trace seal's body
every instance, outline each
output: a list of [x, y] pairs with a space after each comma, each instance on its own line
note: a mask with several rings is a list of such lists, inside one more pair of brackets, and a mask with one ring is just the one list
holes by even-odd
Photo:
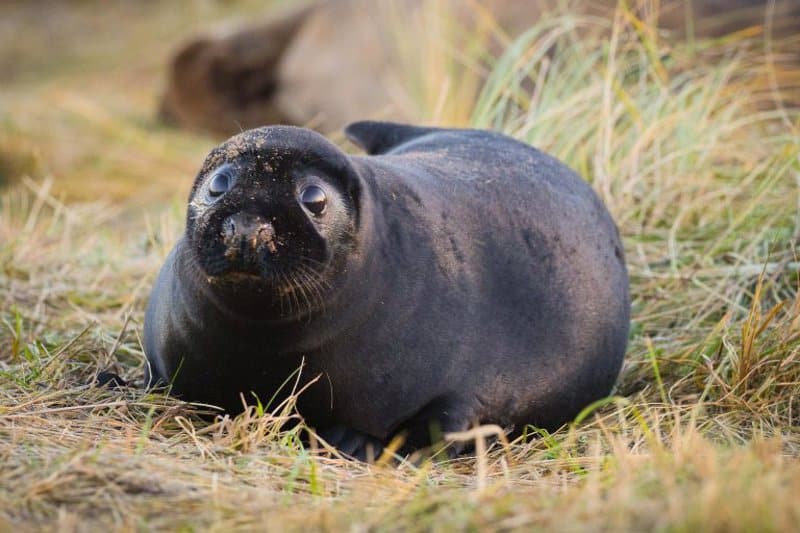
[[[145, 320], [145, 348], [154, 377], [173, 384], [172, 391], [185, 399], [241, 409], [240, 392], [267, 402], [302, 365], [301, 381], [320, 378], [299, 397], [298, 409], [313, 427], [348, 429], [334, 432], [350, 453], [363, 453], [359, 446], [371, 438], [383, 443], [399, 430], [408, 430], [412, 444], [434, 421], [443, 432], [462, 430], [474, 422], [554, 428], [572, 419], [585, 405], [608, 394], [619, 372], [626, 344], [629, 320], [628, 282], [622, 250], [612, 218], [589, 186], [557, 160], [510, 138], [486, 131], [434, 129], [363, 121], [347, 128], [348, 136], [371, 155], [351, 158], [316, 133], [292, 127], [261, 128], [235, 136], [209, 155], [192, 189], [186, 233], [168, 257], [153, 290]], [[290, 382], [277, 397], [289, 393]]]

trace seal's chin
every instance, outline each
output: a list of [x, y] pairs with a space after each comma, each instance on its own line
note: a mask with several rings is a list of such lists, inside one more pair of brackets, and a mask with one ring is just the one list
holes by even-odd
[[256, 288], [266, 289], [275, 285], [275, 280], [270, 276], [263, 276], [255, 272], [229, 271], [221, 274], [207, 275], [207, 281], [213, 286], [219, 286], [224, 287], [228, 286], [231, 288], [243, 285], [249, 290]]
[[238, 282], [259, 283], [270, 283], [272, 280], [271, 276], [263, 276], [260, 274], [254, 272], [242, 271], [231, 271], [221, 275], [210, 276], [211, 279], [218, 281], [238, 283]]
[[306, 317], [323, 308], [330, 285], [318, 271], [301, 264], [294, 267], [274, 271], [266, 270], [259, 273], [249, 270], [230, 270], [214, 275], [206, 275], [207, 286], [214, 300], [230, 313], [248, 316], [255, 319], [269, 319], [278, 320], [297, 319]]
[[263, 300], [268, 293], [279, 292], [284, 283], [282, 274], [267, 268], [241, 268], [237, 265], [222, 269], [205, 272], [207, 281], [210, 286], [241, 298], [252, 294]]

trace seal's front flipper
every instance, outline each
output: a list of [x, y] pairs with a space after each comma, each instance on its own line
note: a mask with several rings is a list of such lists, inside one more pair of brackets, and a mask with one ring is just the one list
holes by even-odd
[[425, 449], [437, 456], [442, 450], [448, 458], [452, 458], [458, 456], [468, 448], [461, 442], [446, 442], [445, 435], [464, 431], [468, 429], [476, 418], [476, 411], [475, 406], [457, 397], [446, 395], [433, 400], [401, 426], [400, 431], [405, 437], [404, 447], [400, 449], [402, 454]]
[[109, 370], [99, 371], [95, 378], [94, 383], [95, 387], [106, 387], [110, 389], [115, 389], [129, 386], [128, 383], [116, 373]]
[[345, 128], [345, 134], [349, 140], [366, 151], [370, 155], [385, 154], [393, 149], [410, 141], [434, 132], [442, 130], [435, 128], [428, 128], [388, 122], [370, 121], [353, 122]]
[[341, 453], [361, 461], [370, 463], [377, 459], [382, 454], [384, 446], [381, 441], [373, 437], [344, 426], [337, 425], [318, 432], [319, 436], [329, 444], [333, 446]]

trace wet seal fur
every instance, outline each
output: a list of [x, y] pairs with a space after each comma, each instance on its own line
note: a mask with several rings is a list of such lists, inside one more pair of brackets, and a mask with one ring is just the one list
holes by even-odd
[[299, 398], [298, 411], [344, 452], [364, 458], [368, 444], [383, 445], [399, 431], [405, 431], [411, 448], [427, 444], [432, 426], [443, 432], [460, 431], [477, 422], [520, 427], [526, 424], [552, 429], [568, 421], [591, 402], [608, 395], [617, 377], [626, 347], [629, 324], [628, 278], [618, 233], [609, 213], [589, 186], [561, 162], [525, 144], [489, 131], [424, 128], [390, 123], [360, 122], [346, 128], [347, 137], [367, 151], [368, 156], [349, 156], [313, 131], [286, 126], [264, 127], [239, 134], [209, 153], [190, 194], [186, 231], [168, 257], [153, 288], [145, 318], [144, 346], [154, 382], [172, 383], [172, 392], [184, 399], [218, 405], [230, 411], [242, 410], [240, 394], [266, 402], [280, 389], [276, 401], [285, 397], [291, 386], [280, 387], [302, 366], [301, 383], [318, 378]]

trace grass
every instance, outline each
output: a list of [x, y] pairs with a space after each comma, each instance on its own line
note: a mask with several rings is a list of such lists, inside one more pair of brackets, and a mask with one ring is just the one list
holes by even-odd
[[[623, 234], [630, 273], [634, 316], [629, 350], [616, 395], [558, 432], [491, 447], [475, 457], [446, 462], [363, 465], [301, 447], [297, 433], [280, 429], [292, 406], [207, 423], [197, 415], [204, 409], [135, 388], [110, 390], [90, 386], [98, 371], [110, 368], [132, 381], [141, 380], [144, 359], [140, 344], [143, 307], [155, 272], [182, 228], [183, 200], [199, 162], [215, 140], [162, 128], [152, 120], [162, 56], [181, 36], [234, 5], [194, 4], [187, 24], [158, 3], [145, 15], [121, 4], [103, 13], [86, 3], [75, 5], [58, 49], [42, 56], [39, 30], [19, 30], [0, 65], [13, 64], [0, 97], [0, 170], [9, 184], [0, 196], [0, 529], [294, 529], [483, 529], [789, 531], [800, 525], [800, 337], [798, 189], [800, 182], [800, 120], [790, 87], [800, 76], [799, 64], [785, 60], [798, 43], [771, 42], [747, 33], [719, 41], [669, 45], [622, 12], [609, 24], [610, 38], [578, 38], [574, 29], [602, 23], [569, 15], [546, 20], [515, 41], [492, 66], [477, 45], [470, 45], [471, 61], [434, 57], [416, 72], [411, 62], [403, 67], [409, 95], [435, 121], [498, 128], [557, 155], [586, 177], [609, 205]], [[127, 17], [128, 48], [97, 51], [118, 36], [106, 23], [111, 15]], [[478, 96], [457, 82], [486, 68], [492, 71]], [[94, 27], [93, 47], [76, 39], [76, 31]], [[17, 21], [31, 15], [22, 8], [3, 7]], [[255, 8], [247, 2], [237, 2], [240, 14]]]

